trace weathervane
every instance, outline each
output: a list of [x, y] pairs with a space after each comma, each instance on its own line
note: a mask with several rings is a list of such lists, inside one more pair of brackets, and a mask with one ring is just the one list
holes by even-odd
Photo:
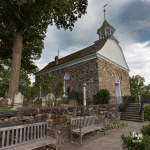
[[104, 8], [104, 22], [106, 20], [105, 15], [105, 11], [106, 13], [105, 7], [109, 4], [107, 4], [103, 6]]

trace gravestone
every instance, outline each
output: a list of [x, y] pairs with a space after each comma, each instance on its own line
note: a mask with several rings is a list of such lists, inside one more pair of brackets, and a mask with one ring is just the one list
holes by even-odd
[[4, 99], [1, 99], [0, 102], [0, 107], [8, 107], [8, 101], [5, 97]]
[[78, 106], [78, 104], [77, 100], [69, 100], [69, 105], [72, 106]]
[[32, 97], [29, 101], [28, 99], [28, 107], [33, 107], [34, 103], [33, 105], [33, 101]]
[[15, 94], [14, 103], [14, 108], [22, 108], [23, 106], [23, 99], [24, 97], [21, 93], [20, 91], [16, 96]]
[[8, 94], [6, 90], [4, 97], [5, 98], [6, 98]]
[[41, 108], [42, 106], [42, 99], [39, 100], [38, 98], [34, 103], [34, 107], [37, 108]]
[[27, 107], [28, 106], [27, 101], [28, 100], [23, 100], [23, 107]]

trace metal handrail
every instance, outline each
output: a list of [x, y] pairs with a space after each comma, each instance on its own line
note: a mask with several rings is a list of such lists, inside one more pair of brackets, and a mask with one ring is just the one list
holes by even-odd
[[143, 107], [143, 103], [142, 94], [141, 96], [140, 107], [139, 111], [140, 115], [141, 120], [142, 118], [142, 113]]
[[121, 107], [118, 111], [120, 112], [121, 109], [124, 105], [129, 97], [129, 95]]

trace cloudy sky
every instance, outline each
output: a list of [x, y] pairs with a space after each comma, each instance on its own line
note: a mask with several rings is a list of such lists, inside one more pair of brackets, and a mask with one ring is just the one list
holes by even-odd
[[[54, 58], [58, 53], [58, 46], [59, 48], [59, 57], [61, 58], [72, 53], [82, 49], [89, 46], [93, 44], [94, 41], [98, 40], [97, 29], [100, 28], [104, 20], [103, 5], [108, 4], [106, 8], [106, 19], [110, 25], [116, 29], [114, 36], [120, 43], [119, 43], [124, 53], [127, 62], [130, 69], [130, 76], [136, 75], [140, 75], [146, 79], [145, 85], [150, 84], [150, 0], [104, 0], [106, 1], [98, 0], [88, 0], [87, 14], [85, 14], [82, 18], [77, 20], [73, 29], [73, 31], [67, 30], [62, 29], [58, 30], [55, 25], [49, 26], [47, 32], [46, 37], [44, 41], [44, 47], [45, 47], [43, 51], [40, 59], [35, 61], [35, 63], [39, 68], [40, 70], [50, 62], [54, 60]], [[35, 82], [35, 77], [31, 75], [31, 82]]]

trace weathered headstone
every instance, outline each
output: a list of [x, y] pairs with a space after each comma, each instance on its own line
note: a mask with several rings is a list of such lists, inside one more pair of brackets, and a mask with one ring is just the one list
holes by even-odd
[[1, 99], [0, 102], [0, 107], [8, 107], [8, 101], [5, 97], [4, 99]]
[[23, 107], [29, 106], [27, 104], [27, 101], [25, 100], [23, 100]]
[[7, 98], [8, 102], [8, 106], [11, 106], [12, 102], [13, 101], [9, 98]]
[[8, 94], [6, 90], [4, 97], [5, 98], [6, 98]]
[[34, 103], [34, 107], [37, 108], [41, 108], [42, 106], [42, 99], [39, 100], [38, 98]]
[[72, 106], [78, 106], [77, 100], [69, 100], [69, 105]]
[[33, 101], [32, 97], [29, 101], [28, 99], [28, 107], [33, 107]]
[[16, 96], [15, 94], [14, 103], [14, 108], [22, 108], [23, 106], [23, 97], [24, 97], [21, 93], [20, 91]]

